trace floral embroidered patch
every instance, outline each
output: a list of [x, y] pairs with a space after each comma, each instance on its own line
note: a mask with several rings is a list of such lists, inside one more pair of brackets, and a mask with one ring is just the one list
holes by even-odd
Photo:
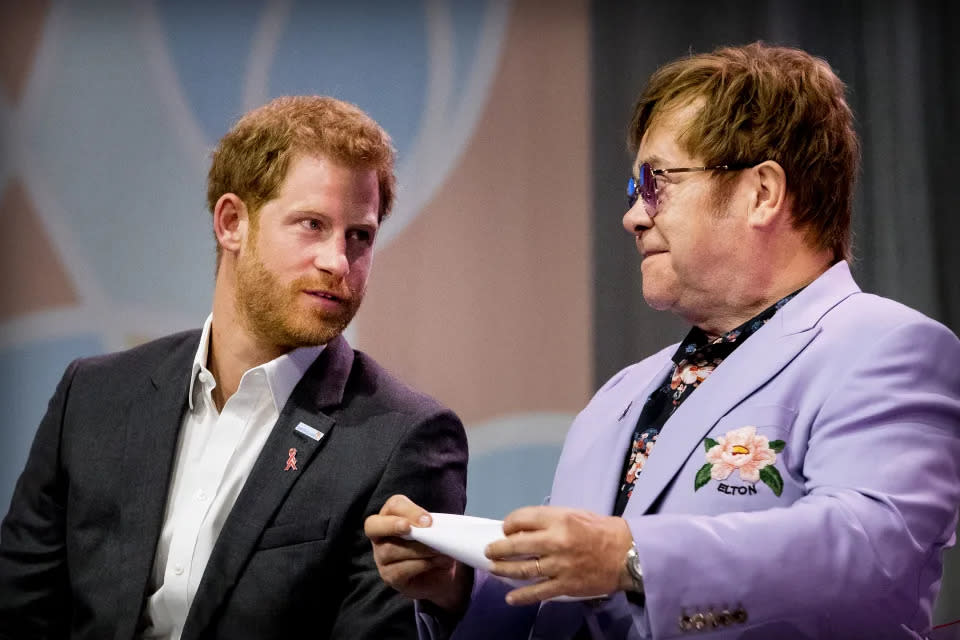
[[742, 481], [753, 484], [759, 480], [769, 486], [777, 497], [781, 496], [784, 480], [774, 465], [778, 453], [784, 449], [786, 443], [782, 440], [769, 441], [766, 436], [756, 435], [756, 426], [745, 426], [730, 431], [716, 440], [709, 438], [704, 439], [707, 463], [698, 470], [695, 479], [695, 491], [707, 484], [711, 479], [719, 481], [726, 479], [736, 470]]

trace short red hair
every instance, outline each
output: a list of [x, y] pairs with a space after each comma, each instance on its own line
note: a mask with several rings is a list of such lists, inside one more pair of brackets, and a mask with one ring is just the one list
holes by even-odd
[[[394, 170], [395, 153], [390, 137], [379, 124], [355, 105], [329, 97], [319, 96], [279, 97], [244, 115], [220, 141], [213, 153], [207, 184], [207, 201], [210, 212], [224, 193], [233, 193], [240, 197], [254, 216], [264, 203], [276, 196], [286, 175], [292, 158], [299, 154], [322, 155], [350, 167], [376, 170], [379, 186], [379, 217], [381, 221], [389, 215], [394, 201], [396, 185]], [[217, 250], [218, 260], [221, 251], [218, 243]]]

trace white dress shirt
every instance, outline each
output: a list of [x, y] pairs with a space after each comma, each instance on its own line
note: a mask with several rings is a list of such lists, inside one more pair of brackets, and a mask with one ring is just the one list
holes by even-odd
[[212, 397], [216, 382], [206, 366], [212, 315], [206, 320], [193, 364], [187, 411], [183, 420], [168, 495], [165, 513], [151, 576], [150, 591], [141, 623], [143, 638], [179, 640], [192, 601], [219, 533], [271, 431], [293, 389], [322, 350], [322, 346], [300, 348], [245, 372], [235, 394], [230, 397], [219, 414]]

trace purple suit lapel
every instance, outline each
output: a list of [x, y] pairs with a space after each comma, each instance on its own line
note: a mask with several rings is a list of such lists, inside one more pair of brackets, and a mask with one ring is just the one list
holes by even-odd
[[718, 420], [772, 377], [798, 355], [816, 335], [816, 329], [786, 336], [776, 333], [776, 322], [772, 321], [752, 336], [732, 354], [700, 385], [669, 419], [658, 437], [656, 445], [635, 486], [624, 516], [640, 515], [648, 511], [691, 455], [701, 449], [703, 439]]
[[635, 425], [645, 400], [673, 366], [669, 359], [664, 362], [655, 357], [658, 362], [639, 371], [628, 371], [618, 383], [611, 383], [609, 391], [599, 393], [588, 408], [579, 416], [566, 440], [554, 481], [551, 499], [552, 504], [585, 509], [600, 513], [611, 513], [620, 481], [623, 460]]
[[612, 513], [617, 495], [623, 480], [622, 476], [625, 457], [631, 442], [634, 430], [646, 399], [656, 390], [662, 381], [672, 370], [675, 365], [669, 360], [663, 364], [635, 398], [619, 413], [620, 417], [615, 424], [616, 428], [601, 432], [601, 437], [592, 443], [590, 455], [595, 457], [605, 450], [609, 460], [610, 451], [616, 452], [612, 459], [600, 468], [595, 476], [598, 482], [596, 487], [584, 482], [583, 487], [587, 497], [592, 497], [595, 503], [599, 497], [600, 512], [604, 514]]
[[[817, 322], [830, 309], [847, 297], [859, 291], [844, 261], [835, 265], [798, 295], [724, 361], [676, 411], [666, 423], [636, 485], [624, 515], [635, 516], [647, 513], [693, 453], [701, 448], [703, 439], [713, 426], [729, 411], [755, 392], [799, 355], [820, 331]], [[618, 450], [625, 451], [626, 443]]]

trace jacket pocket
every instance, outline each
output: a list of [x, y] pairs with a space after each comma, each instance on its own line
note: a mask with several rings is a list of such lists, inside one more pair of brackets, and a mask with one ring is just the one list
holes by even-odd
[[326, 539], [330, 517], [317, 517], [295, 522], [289, 522], [270, 526], [264, 529], [257, 547], [258, 550], [287, 546]]

